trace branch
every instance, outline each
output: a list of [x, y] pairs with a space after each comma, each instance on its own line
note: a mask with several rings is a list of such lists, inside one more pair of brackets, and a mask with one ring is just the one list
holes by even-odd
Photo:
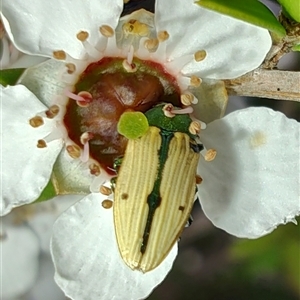
[[225, 80], [225, 85], [229, 95], [233, 95], [246, 96], [268, 98], [279, 100], [289, 100], [296, 101], [300, 102], [300, 72], [287, 71], [275, 70], [268, 70], [259, 68], [238, 78], [230, 80]]

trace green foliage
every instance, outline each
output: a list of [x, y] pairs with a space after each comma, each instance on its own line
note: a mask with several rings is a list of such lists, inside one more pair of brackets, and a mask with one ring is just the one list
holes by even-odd
[[38, 199], [34, 202], [36, 203], [45, 201], [49, 200], [57, 195], [55, 191], [54, 187], [51, 181], [52, 180], [50, 180], [43, 191], [42, 192]]
[[273, 32], [282, 37], [285, 36], [285, 30], [284, 28], [269, 9], [263, 4], [257, 0], [229, 0], [198, 0], [196, 3], [202, 7], [212, 10], [252, 24], [261, 27], [265, 28]]
[[300, 4], [299, 0], [278, 0], [278, 2], [282, 5], [284, 13], [288, 16], [287, 17], [291, 18], [298, 22], [300, 22]]
[[300, 51], [300, 44], [296, 45], [291, 49], [294, 51]]
[[272, 233], [256, 240], [240, 240], [234, 244], [231, 250], [231, 255], [233, 259], [243, 263], [243, 270], [251, 277], [256, 277], [262, 274], [271, 274], [269, 275], [279, 274], [287, 283], [293, 287], [296, 292], [299, 288], [300, 264], [299, 248], [300, 249], [299, 227], [291, 223], [284, 226], [280, 226]]
[[0, 84], [4, 86], [11, 85], [15, 85], [22, 74], [25, 70], [24, 68], [19, 68], [21, 69], [9, 69], [1, 70], [0, 73]]

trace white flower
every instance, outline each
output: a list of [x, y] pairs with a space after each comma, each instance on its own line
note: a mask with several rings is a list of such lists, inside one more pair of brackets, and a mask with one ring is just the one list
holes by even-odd
[[[55, 285], [52, 272], [53, 267], [49, 264], [50, 258], [49, 246], [53, 223], [62, 212], [77, 201], [83, 197], [71, 195], [73, 196], [60, 196], [52, 201], [34, 204], [17, 209], [1, 220], [1, 236], [0, 240], [1, 254], [1, 299], [5, 300], [16, 299], [66, 299], [60, 291]], [[45, 293], [45, 287], [51, 289], [51, 293]]]
[[[32, 202], [38, 197], [49, 180], [53, 165], [62, 147], [62, 139], [67, 145], [70, 141], [61, 122], [69, 98], [75, 96], [67, 92], [63, 94], [65, 87], [71, 88], [77, 81], [81, 73], [89, 64], [107, 56], [123, 56], [125, 65], [130, 71], [133, 54], [141, 59], [157, 61], [176, 78], [182, 95], [193, 92], [189, 87], [217, 79], [235, 78], [259, 66], [271, 45], [271, 38], [266, 30], [200, 8], [191, 1], [157, 1], [154, 24], [148, 14], [141, 22], [150, 26], [134, 28], [134, 35], [122, 29], [123, 23], [118, 24], [123, 2], [109, 0], [84, 2], [77, 0], [43, 2], [37, 1], [24, 2], [20, 0], [11, 1], [3, 0], [2, 12], [11, 31], [16, 47], [26, 53], [66, 60], [67, 68], [62, 73], [59, 81], [43, 82], [43, 78], [38, 80], [41, 91], [34, 92], [49, 106], [55, 103], [59, 109], [53, 121], [44, 117], [43, 111], [48, 110], [31, 92], [21, 85], [3, 89], [3, 101], [7, 103], [3, 108], [3, 214], [8, 213], [12, 207]], [[262, 108], [248, 109], [233, 113], [223, 119], [210, 123], [200, 136], [206, 148], [217, 149], [217, 158], [211, 162], [200, 159], [199, 169], [203, 182], [199, 187], [200, 202], [205, 212], [215, 225], [237, 236], [253, 238], [261, 236], [273, 230], [278, 224], [292, 221], [294, 216], [299, 213], [299, 193], [298, 189], [299, 163], [299, 124], [272, 110]], [[170, 269], [177, 252], [176, 245], [159, 267], [145, 274], [129, 269], [123, 262], [120, 256], [113, 231], [112, 211], [101, 206], [101, 201], [107, 198], [98, 193], [92, 193], [74, 205], [61, 215], [55, 224], [51, 250], [56, 270], [55, 279], [67, 296], [76, 299], [125, 299], [144, 299], [158, 283], [162, 281]], [[81, 176], [75, 180], [81, 190], [91, 183], [92, 177], [87, 171], [86, 165], [72, 161], [70, 169], [80, 169]], [[44, 120], [44, 125], [34, 129], [28, 125], [28, 120], [35, 115], [39, 116], [35, 121]], [[35, 142], [44, 138], [48, 146], [37, 150]], [[117, 48], [118, 38], [124, 41], [123, 48]], [[202, 54], [202, 61], [195, 61], [195, 54]], [[83, 151], [81, 157], [83, 162], [88, 152]], [[116, 29], [117, 42], [112, 35]]]
[[0, 42], [1, 46], [0, 57], [0, 70], [4, 69], [13, 68], [25, 68], [39, 63], [45, 60], [45, 58], [37, 56], [27, 55], [23, 53], [16, 49], [16, 48], [9, 38], [6, 32], [10, 28], [5, 29], [2, 23], [2, 21], [0, 18]]

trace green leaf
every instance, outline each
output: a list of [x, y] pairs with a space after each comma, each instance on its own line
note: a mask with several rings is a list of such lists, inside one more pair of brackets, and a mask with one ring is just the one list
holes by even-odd
[[300, 44], [293, 46], [292, 51], [300, 51]]
[[50, 180], [43, 191], [42, 192], [38, 199], [34, 202], [36, 203], [46, 201], [56, 196], [57, 195], [55, 191], [55, 189], [51, 181], [52, 180]]
[[11, 85], [15, 85], [22, 74], [25, 70], [24, 68], [19, 68], [21, 69], [9, 69], [1, 70], [0, 73], [0, 84], [4, 86]]
[[293, 19], [298, 22], [300, 22], [300, 4], [299, 0], [278, 0], [278, 1], [282, 6], [284, 11], [287, 15], [289, 17]]
[[286, 33], [284, 28], [269, 9], [263, 4], [257, 0], [198, 0], [196, 3], [202, 7], [212, 10], [252, 24], [261, 27], [265, 28], [283, 37]]

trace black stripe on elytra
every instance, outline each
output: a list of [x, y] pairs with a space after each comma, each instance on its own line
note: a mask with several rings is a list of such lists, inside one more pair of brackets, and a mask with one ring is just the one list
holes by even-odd
[[162, 139], [161, 147], [158, 151], [159, 159], [159, 164], [158, 169], [157, 176], [155, 180], [153, 188], [151, 192], [147, 198], [147, 202], [149, 209], [146, 223], [144, 231], [142, 244], [140, 250], [141, 253], [144, 254], [147, 246], [153, 219], [156, 209], [158, 208], [161, 202], [160, 189], [160, 185], [161, 183], [163, 170], [168, 156], [169, 144], [174, 135], [172, 132], [161, 130], [160, 134]]

